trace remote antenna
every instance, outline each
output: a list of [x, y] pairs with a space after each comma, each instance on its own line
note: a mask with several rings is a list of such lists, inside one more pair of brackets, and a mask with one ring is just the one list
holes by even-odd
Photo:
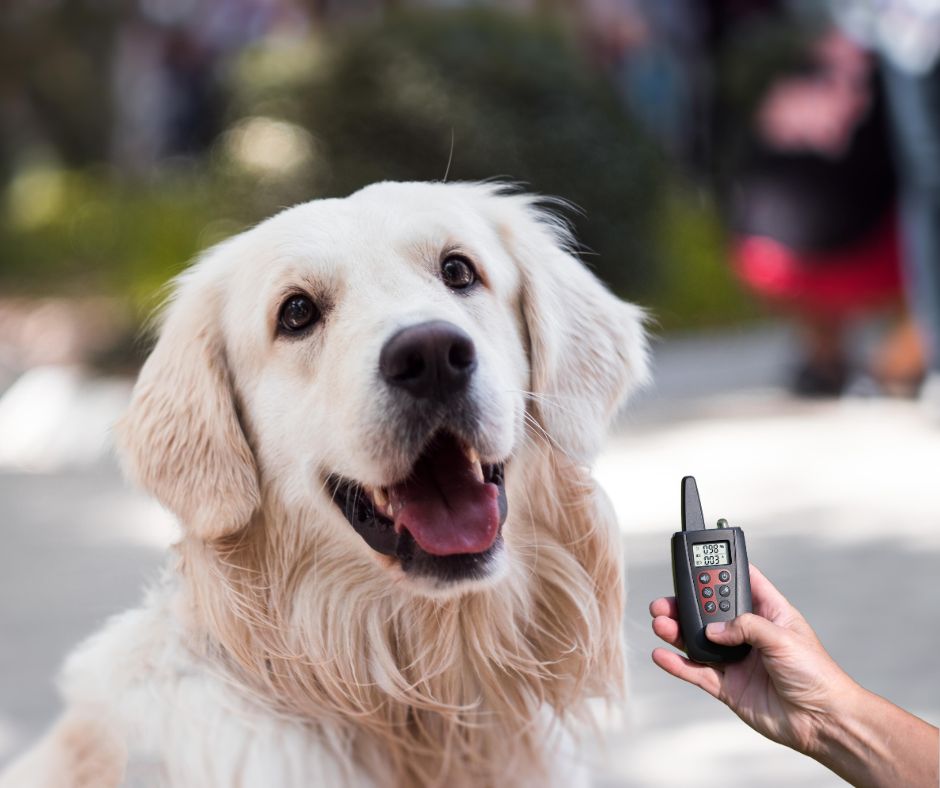
[[681, 513], [682, 531], [694, 531], [706, 529], [702, 508], [695, 478], [691, 476], [687, 476], [682, 479]]

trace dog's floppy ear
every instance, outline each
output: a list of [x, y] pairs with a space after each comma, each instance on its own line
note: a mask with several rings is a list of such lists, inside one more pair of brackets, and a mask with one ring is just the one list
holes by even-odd
[[552, 441], [574, 459], [586, 463], [599, 449], [612, 418], [631, 390], [648, 381], [648, 354], [641, 309], [617, 298], [568, 251], [571, 241], [566, 227], [557, 217], [535, 206], [532, 199], [517, 194], [499, 198], [511, 205], [502, 222], [503, 239], [516, 260], [521, 272], [520, 306], [529, 342], [531, 411]]
[[246, 524], [261, 501], [255, 461], [239, 421], [220, 328], [219, 297], [199, 270], [209, 259], [179, 279], [175, 296], [167, 310], [158, 342], [140, 372], [128, 411], [118, 425], [118, 445], [127, 473], [181, 519], [184, 529], [202, 539], [214, 539], [235, 531]]

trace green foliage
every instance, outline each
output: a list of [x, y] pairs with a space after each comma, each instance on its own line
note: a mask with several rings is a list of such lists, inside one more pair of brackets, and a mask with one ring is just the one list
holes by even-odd
[[379, 23], [357, 24], [300, 43], [273, 39], [243, 52], [228, 67], [228, 129], [202, 158], [165, 163], [157, 176], [132, 178], [99, 164], [63, 170], [61, 164], [18, 161], [0, 203], [0, 290], [39, 293], [105, 292], [126, 296], [144, 315], [161, 285], [204, 248], [287, 205], [320, 196], [344, 195], [376, 180], [503, 179], [520, 183], [530, 190], [567, 199], [584, 211], [572, 216], [589, 265], [622, 296], [650, 306], [664, 327], [731, 321], [748, 312], [727, 268], [719, 220], [711, 206], [690, 198], [650, 142], [642, 137], [610, 85], [585, 59], [566, 31], [547, 18], [480, 9], [394, 14]]
[[725, 236], [715, 205], [711, 199], [674, 184], [663, 200], [656, 221], [656, 243], [659, 254], [660, 285], [650, 299], [650, 305], [659, 327], [664, 330], [687, 329], [731, 323], [758, 316], [759, 311], [753, 299], [748, 296], [734, 277], [729, 262], [729, 239]]
[[213, 215], [211, 194], [204, 179], [178, 173], [151, 184], [122, 183], [106, 170], [93, 169], [85, 171], [51, 171], [48, 176], [57, 179], [52, 189], [32, 195], [27, 192], [21, 198], [48, 201], [42, 212], [17, 223], [9, 218], [0, 228], [2, 259], [0, 286], [6, 292], [82, 294], [105, 292], [125, 294], [139, 306], [150, 300], [158, 289], [185, 264], [203, 240], [222, 229], [208, 223]]
[[[3, 109], [12, 109], [12, 115], [22, 114], [22, 97], [29, 96], [29, 109], [56, 147], [61, 158], [70, 165], [84, 164], [106, 155], [109, 142], [109, 127], [111, 116], [110, 63], [116, 28], [126, 11], [121, 4], [86, 0], [66, 0], [52, 3], [5, 3], [0, 19], [0, 81], [6, 94]], [[0, 173], [7, 174], [24, 130], [0, 117]]]
[[442, 179], [446, 171], [451, 180], [499, 178], [520, 182], [535, 192], [563, 196], [585, 212], [574, 218], [580, 240], [596, 254], [596, 271], [622, 294], [648, 293], [655, 285], [650, 226], [663, 167], [628, 117], [609, 83], [585, 62], [564, 31], [545, 18], [472, 11], [395, 15], [383, 24], [354, 29], [339, 38], [307, 100], [296, 104], [302, 124], [313, 131], [329, 169], [322, 187], [327, 194], [345, 194], [371, 181], [387, 179]]

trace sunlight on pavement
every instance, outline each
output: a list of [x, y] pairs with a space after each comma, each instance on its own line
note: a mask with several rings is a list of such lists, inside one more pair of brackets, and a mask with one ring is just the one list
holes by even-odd
[[709, 419], [626, 429], [612, 441], [596, 465], [596, 476], [610, 495], [625, 535], [655, 532], [666, 534], [679, 529], [679, 481], [684, 474], [697, 477], [706, 518], [712, 525], [719, 516], [745, 528], [753, 520], [775, 520], [781, 530], [801, 531], [800, 512], [826, 513], [824, 528], [816, 530], [816, 535], [837, 540], [883, 537], [888, 524], [894, 537], [932, 548], [940, 548], [940, 496], [936, 492], [936, 471], [940, 454], [940, 428], [928, 424], [913, 403], [880, 401], [792, 404], [787, 412], [736, 415], [733, 399], [727, 399], [723, 414]]
[[165, 550], [182, 536], [177, 519], [152, 499], [141, 493], [133, 491], [128, 485], [122, 495], [101, 495], [100, 506], [92, 502], [92, 506], [100, 513], [100, 518], [84, 535], [89, 543], [116, 542]]
[[10, 720], [3, 716], [0, 716], [0, 757], [12, 752], [20, 743], [16, 727]]
[[[824, 784], [837, 782], [823, 767], [806, 758], [773, 759], [773, 782], [768, 782], [768, 751], [775, 753], [768, 741], [739, 721], [730, 711], [723, 713], [719, 710], [720, 716], [684, 724], [673, 718], [670, 725], [660, 727], [656, 732], [641, 732], [641, 742], [619, 752], [610, 753], [608, 767], [611, 779], [625, 781], [629, 785], [654, 785], [658, 788], [687, 788], [696, 782], [706, 788], [720, 784], [719, 776], [734, 772], [733, 785], [802, 785], [816, 777]], [[701, 782], [696, 781], [696, 775], [709, 775]]]
[[93, 378], [79, 367], [63, 366], [42, 366], [26, 371], [0, 398], [0, 468], [47, 472], [63, 467], [90, 464], [102, 458], [109, 450], [112, 425], [128, 401], [132, 384], [130, 380]]

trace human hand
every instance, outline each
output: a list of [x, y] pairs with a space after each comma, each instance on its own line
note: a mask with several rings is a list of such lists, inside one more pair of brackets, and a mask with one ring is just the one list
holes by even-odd
[[852, 84], [836, 80], [811, 76], [800, 76], [779, 79], [771, 88], [758, 109], [757, 123], [762, 139], [777, 150], [810, 151], [836, 158], [845, 154], [860, 121], [869, 108], [870, 98], [865, 90]]
[[779, 150], [806, 150], [836, 158], [845, 154], [860, 123], [870, 108], [872, 100], [870, 82], [872, 59], [852, 41], [834, 29], [820, 38], [811, 49], [816, 66], [813, 73], [779, 78], [770, 86], [758, 109], [756, 120], [761, 137], [770, 146]]
[[[717, 666], [700, 665], [668, 649], [658, 648], [652, 652], [653, 661], [666, 672], [701, 688], [727, 705], [747, 724], [770, 739], [815, 757], [824, 745], [824, 735], [835, 726], [835, 712], [850, 703], [854, 695], [863, 691], [830, 657], [805, 619], [755, 566], [751, 565], [750, 574], [754, 613], [742, 615], [730, 622], [709, 624], [706, 630], [707, 639], [717, 644], [732, 646], [746, 642], [754, 646], [747, 657], [740, 662]], [[650, 603], [653, 631], [665, 642], [679, 649], [683, 648], [674, 597], [662, 597]]]

